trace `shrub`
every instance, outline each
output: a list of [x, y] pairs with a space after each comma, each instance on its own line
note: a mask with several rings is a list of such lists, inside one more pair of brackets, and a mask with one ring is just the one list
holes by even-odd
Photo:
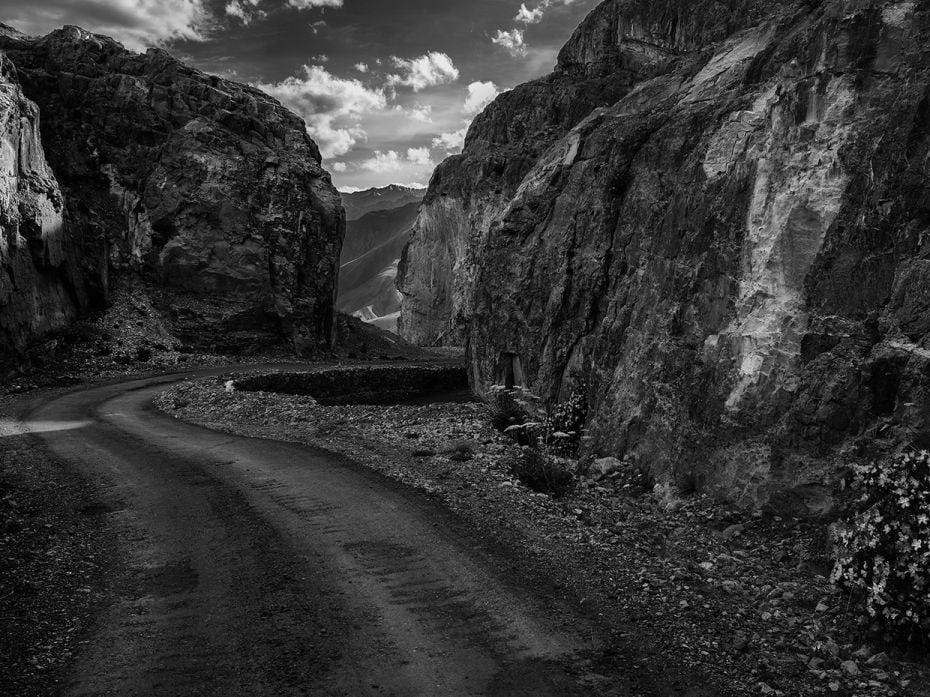
[[570, 456], [576, 454], [580, 445], [587, 416], [587, 405], [584, 386], [575, 388], [566, 402], [556, 404], [547, 416], [544, 423], [543, 434], [544, 441], [549, 450], [555, 454]]
[[549, 454], [535, 447], [525, 446], [511, 463], [510, 470], [524, 485], [535, 491], [548, 494], [554, 497], [562, 496], [572, 489], [574, 477], [570, 467], [570, 461]]
[[543, 406], [540, 398], [521, 386], [509, 389], [496, 384], [489, 389], [489, 406], [493, 425], [499, 430], [507, 434], [520, 444], [541, 447], [550, 453], [561, 456], [574, 456], [581, 442], [587, 410], [583, 387], [573, 391], [568, 401], [556, 405], [548, 412]]
[[498, 430], [509, 435], [521, 445], [530, 445], [535, 443], [535, 428], [539, 425], [531, 413], [539, 408], [535, 405], [536, 397], [523, 388], [508, 388], [498, 385], [494, 385], [489, 388], [488, 403], [492, 424]]
[[663, 482], [661, 483], [656, 483], [653, 488], [653, 494], [657, 505], [660, 510], [665, 513], [673, 513], [680, 509], [684, 503], [679, 494], [679, 489], [669, 482]]
[[867, 616], [890, 629], [899, 630], [911, 638], [930, 639], [930, 452], [900, 454], [885, 465], [872, 464], [855, 467], [855, 484], [860, 494], [854, 506], [847, 526], [838, 533], [840, 549], [831, 577], [832, 581], [862, 599]]

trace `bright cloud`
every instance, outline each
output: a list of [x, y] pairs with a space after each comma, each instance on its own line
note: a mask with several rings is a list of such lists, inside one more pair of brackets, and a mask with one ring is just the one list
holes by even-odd
[[90, 31], [111, 36], [133, 50], [142, 51], [151, 46], [163, 45], [173, 40], [183, 39], [197, 41], [204, 40], [203, 28], [209, 18], [203, 0], [44, 0], [40, 3], [30, 0], [3, 0], [3, 21], [28, 34], [43, 35], [64, 25], [78, 25]]
[[506, 49], [512, 56], [519, 57], [526, 56], [527, 50], [523, 30], [515, 28], [509, 31], [498, 30], [495, 36], [491, 38], [491, 42]]
[[432, 105], [425, 105], [417, 103], [408, 112], [410, 117], [417, 121], [424, 123], [431, 123], [432, 121], [431, 115], [432, 111]]
[[421, 147], [417, 148], [409, 148], [407, 151], [407, 160], [414, 164], [414, 165], [426, 167], [433, 167], [435, 164], [431, 158], [431, 153], [429, 147]]
[[404, 59], [397, 57], [392, 57], [392, 63], [400, 72], [388, 76], [388, 84], [392, 86], [399, 85], [410, 87], [416, 92], [431, 86], [449, 83], [458, 79], [459, 72], [448, 55], [442, 52], [433, 51], [413, 59]]
[[471, 115], [476, 114], [484, 109], [499, 93], [497, 86], [491, 81], [485, 82], [477, 81], [468, 85], [467, 90], [467, 96], [464, 105], [464, 109], [465, 113]]
[[463, 128], [457, 131], [448, 133], [444, 133], [434, 138], [431, 145], [435, 148], [440, 148], [451, 154], [455, 154], [461, 151], [464, 145], [465, 137], [467, 132], [467, 128]]
[[526, 24], [535, 24], [541, 22], [544, 15], [545, 8], [542, 6], [538, 6], [531, 10], [527, 8], [525, 4], [522, 4], [514, 19], [514, 21]]
[[360, 140], [364, 140], [367, 135], [360, 125], [361, 117], [366, 113], [386, 107], [387, 101], [382, 90], [370, 89], [357, 80], [337, 78], [321, 66], [304, 66], [302, 76], [293, 76], [277, 83], [254, 85], [278, 99], [305, 119], [310, 134], [318, 144], [324, 157], [329, 158], [345, 154]]
[[330, 165], [331, 168], [334, 172], [341, 173], [345, 172], [347, 169], [347, 163], [339, 161], [341, 162], [335, 162]]
[[287, 0], [287, 5], [300, 10], [325, 7], [341, 8], [343, 5], [343, 0]]
[[402, 161], [399, 154], [393, 150], [384, 152], [380, 151], [375, 151], [371, 157], [361, 162], [360, 167], [366, 170], [379, 173], [392, 172], [401, 169], [402, 165]]
[[354, 65], [355, 70], [361, 73], [367, 73], [369, 70], [369, 66], [363, 62], [359, 62]]

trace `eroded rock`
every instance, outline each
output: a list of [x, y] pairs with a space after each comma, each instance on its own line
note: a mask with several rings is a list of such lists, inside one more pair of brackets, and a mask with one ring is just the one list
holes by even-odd
[[340, 199], [301, 120], [261, 91], [198, 72], [155, 48], [142, 55], [131, 53], [113, 40], [69, 26], [36, 40], [13, 34], [0, 35], [0, 51], [16, 66], [23, 94], [38, 105], [42, 115], [42, 144], [62, 192], [65, 235], [81, 249], [77, 285], [89, 284], [102, 304], [112, 283], [128, 273], [143, 276], [182, 340], [209, 348], [244, 350], [284, 340], [301, 354], [327, 347], [331, 340], [333, 299], [344, 220]]
[[[715, 491], [748, 507], [787, 506], [795, 514], [820, 515], [830, 511], [833, 476], [846, 464], [908, 442], [924, 447], [930, 438], [930, 339], [927, 316], [930, 90], [928, 10], [913, 3], [628, 2], [609, 0], [595, 9], [565, 48], [555, 75], [500, 97], [470, 128], [463, 155], [445, 161], [435, 175], [406, 258], [402, 331], [417, 341], [434, 341], [442, 331], [467, 337], [472, 376], [478, 390], [516, 373], [550, 402], [566, 398], [579, 383], [588, 385], [590, 451], [632, 461], [686, 485]], [[529, 154], [505, 176], [495, 169], [497, 153], [514, 148]], [[603, 82], [597, 97], [585, 97], [594, 76]], [[568, 118], [562, 106], [567, 97], [578, 107]]]

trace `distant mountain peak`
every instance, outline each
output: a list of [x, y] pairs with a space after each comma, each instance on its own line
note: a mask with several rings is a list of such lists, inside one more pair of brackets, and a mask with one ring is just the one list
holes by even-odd
[[398, 184], [391, 184], [383, 187], [373, 187], [365, 190], [354, 192], [340, 192], [346, 213], [347, 220], [355, 220], [374, 211], [395, 209], [411, 203], [419, 203], [423, 198], [426, 192], [426, 188], [419, 188]]

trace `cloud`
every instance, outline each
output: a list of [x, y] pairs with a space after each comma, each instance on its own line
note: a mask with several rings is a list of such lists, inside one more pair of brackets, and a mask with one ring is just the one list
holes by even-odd
[[521, 4], [521, 6], [513, 20], [525, 24], [535, 24], [541, 22], [545, 11], [545, 6], [542, 5], [538, 6], [532, 10], [528, 9], [525, 4]]
[[468, 85], [467, 90], [468, 93], [463, 107], [466, 114], [476, 114], [484, 109], [499, 93], [497, 86], [492, 81], [484, 82], [477, 81]]
[[527, 47], [524, 38], [524, 31], [516, 28], [509, 31], [498, 30], [495, 36], [491, 38], [491, 42], [504, 48], [514, 57], [521, 57], [527, 55]]
[[343, 5], [343, 0], [287, 0], [287, 5], [294, 8], [301, 10], [330, 7], [335, 8], [341, 8]]
[[432, 121], [431, 115], [432, 111], [432, 106], [427, 104], [427, 105], [417, 103], [407, 111], [411, 118], [422, 123], [431, 123]]
[[373, 156], [358, 164], [363, 169], [374, 172], [381, 173], [396, 171], [402, 168], [402, 161], [398, 153], [393, 150], [384, 152], [380, 151], [374, 151]]
[[360, 140], [365, 139], [367, 134], [360, 126], [361, 117], [368, 112], [386, 108], [387, 100], [382, 90], [368, 88], [358, 80], [338, 78], [320, 66], [304, 66], [301, 76], [291, 76], [278, 83], [259, 83], [255, 86], [274, 97], [303, 117], [307, 124], [308, 131], [318, 144], [324, 157], [329, 158], [345, 154]]
[[399, 85], [411, 87], [416, 92], [431, 86], [453, 82], [459, 78], [459, 72], [448, 55], [442, 52], [433, 51], [413, 59], [404, 59], [394, 56], [391, 60], [395, 68], [399, 69], [399, 73], [389, 75], [387, 79], [388, 85], [392, 86]]
[[330, 166], [333, 172], [342, 173], [347, 170], [347, 163], [339, 161], [341, 162], [333, 162]]
[[435, 164], [431, 158], [431, 153], [429, 147], [420, 147], [418, 148], [409, 148], [407, 151], [407, 160], [414, 164], [414, 165], [433, 168]]
[[266, 12], [256, 8], [261, 0], [230, 0], [225, 6], [225, 12], [227, 16], [234, 17], [240, 20], [246, 27], [254, 18], [262, 18], [266, 16]]
[[355, 70], [361, 73], [369, 73], [369, 66], [363, 62], [359, 62], [354, 65]]
[[461, 151], [464, 145], [465, 137], [467, 132], [467, 128], [463, 128], [457, 131], [441, 134], [433, 139], [432, 144], [433, 148], [440, 148], [444, 150], [449, 154], [456, 154]]
[[203, 0], [44, 0], [40, 3], [33, 0], [3, 0], [3, 22], [10, 24], [27, 34], [42, 35], [68, 24], [80, 26], [90, 31], [111, 36], [132, 50], [143, 51], [148, 47], [162, 45], [174, 40], [182, 39], [200, 41], [204, 39], [203, 29], [209, 17]]

